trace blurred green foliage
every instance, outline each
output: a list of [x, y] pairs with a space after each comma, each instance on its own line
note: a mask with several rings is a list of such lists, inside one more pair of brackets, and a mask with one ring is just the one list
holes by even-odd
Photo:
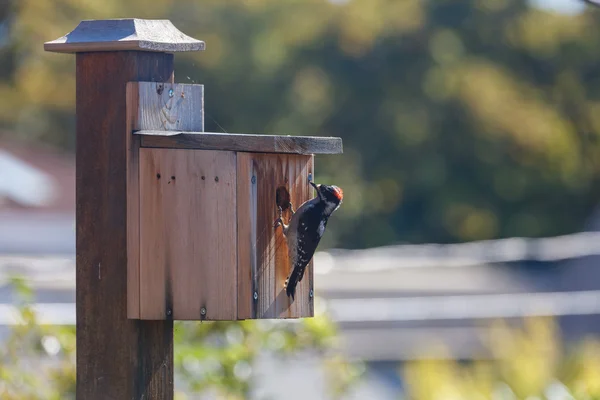
[[588, 7], [582, 14], [564, 15], [532, 8], [520, 0], [423, 1], [419, 0], [313, 0], [297, 1], [253, 0], [165, 0], [147, 1], [9, 0], [0, 9], [0, 123], [26, 140], [47, 142], [72, 150], [74, 142], [74, 60], [72, 56], [44, 53], [42, 43], [68, 33], [83, 19], [129, 17], [169, 19], [184, 32], [207, 42], [206, 52], [176, 55], [176, 81], [205, 84], [207, 130], [212, 131], [342, 136], [346, 154], [317, 157], [317, 180], [341, 185], [346, 193], [344, 212], [336, 214], [322, 246], [365, 247], [400, 242], [445, 242], [513, 236], [553, 235], [581, 230], [600, 196], [600, 128], [600, 10]]
[[485, 337], [492, 359], [485, 358], [466, 364], [462, 364], [452, 360], [425, 359], [407, 364], [400, 372], [407, 383], [407, 398], [418, 400], [482, 399], [531, 400], [591, 400], [600, 399], [600, 342], [595, 338], [590, 338], [568, 349], [562, 349], [560, 334], [553, 320], [545, 318], [527, 319], [523, 327], [512, 327], [504, 322], [496, 323]]
[[4, 400], [64, 400], [75, 399], [75, 349], [76, 339], [74, 326], [57, 326], [41, 325], [34, 310], [31, 305], [33, 300], [31, 289], [23, 279], [14, 278], [11, 282], [17, 294], [17, 311], [15, 317], [19, 323], [13, 326], [8, 338], [0, 347], [0, 398]]
[[[188, 322], [176, 321], [174, 329], [174, 356], [176, 399], [185, 400], [187, 395], [211, 393], [220, 399], [237, 400], [247, 399], [256, 382], [255, 361], [260, 354], [269, 354], [281, 357], [289, 357], [307, 352], [324, 356], [324, 368], [327, 374], [327, 387], [329, 398], [334, 399], [342, 398], [357, 383], [362, 371], [360, 363], [350, 363], [334, 350], [336, 338], [336, 327], [323, 315], [293, 323], [285, 323], [267, 320], [236, 322]], [[11, 282], [16, 291], [18, 304], [16, 317], [20, 324], [13, 325], [9, 336], [0, 348], [0, 400], [67, 400], [75, 398], [75, 347], [76, 339], [74, 326], [56, 326], [42, 324], [32, 306], [32, 292], [26, 281], [15, 277]]]

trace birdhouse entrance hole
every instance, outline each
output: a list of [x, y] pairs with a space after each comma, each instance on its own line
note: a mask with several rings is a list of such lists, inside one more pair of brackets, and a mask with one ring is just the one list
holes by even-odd
[[282, 209], [282, 211], [286, 211], [289, 208], [290, 204], [290, 194], [286, 187], [284, 186], [279, 186], [276, 191], [276, 205]]

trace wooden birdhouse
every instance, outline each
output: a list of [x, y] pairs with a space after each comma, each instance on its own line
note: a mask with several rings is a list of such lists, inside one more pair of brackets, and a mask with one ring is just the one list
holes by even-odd
[[313, 316], [313, 283], [312, 262], [298, 286], [293, 300], [286, 295], [284, 284], [290, 272], [287, 245], [281, 229], [273, 227], [281, 205], [284, 219], [290, 216], [289, 202], [297, 207], [316, 195], [308, 181], [314, 177], [314, 154], [342, 152], [342, 140], [335, 138], [258, 135], [219, 133], [203, 133], [203, 86], [157, 82], [132, 82], [127, 85], [127, 109], [131, 124], [131, 141], [128, 180], [128, 288], [129, 318], [192, 320], [232, 320], [262, 318], [293, 318]]

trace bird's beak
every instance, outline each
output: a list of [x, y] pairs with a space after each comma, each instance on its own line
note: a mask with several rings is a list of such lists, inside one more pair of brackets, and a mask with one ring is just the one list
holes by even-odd
[[316, 190], [318, 191], [319, 190], [319, 186], [321, 185], [316, 185], [313, 181], [309, 181], [309, 182], [315, 189]]

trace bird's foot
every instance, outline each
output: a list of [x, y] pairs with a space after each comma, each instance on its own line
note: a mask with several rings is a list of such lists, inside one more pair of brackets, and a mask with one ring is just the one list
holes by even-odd
[[278, 207], [279, 213], [278, 217], [275, 221], [273, 227], [276, 228], [281, 225], [284, 225], [282, 217], [282, 214], [283, 212], [281, 207]]

